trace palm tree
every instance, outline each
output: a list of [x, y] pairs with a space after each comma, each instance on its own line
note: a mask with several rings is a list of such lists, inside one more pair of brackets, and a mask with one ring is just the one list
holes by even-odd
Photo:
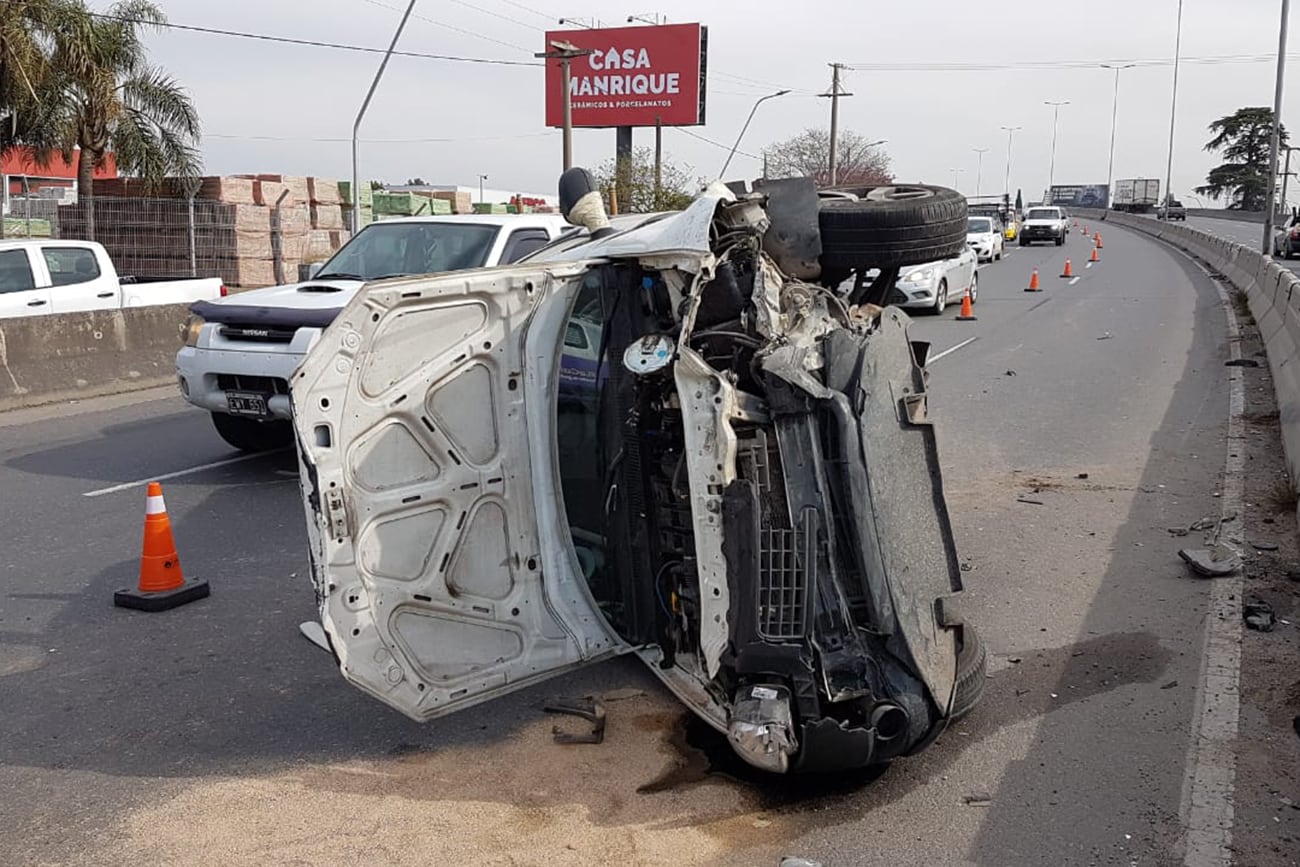
[[150, 0], [120, 0], [102, 14], [88, 12], [80, 0], [75, 1], [80, 10], [77, 20], [57, 33], [53, 60], [59, 84], [59, 145], [69, 160], [78, 147], [78, 196], [85, 205], [88, 237], [94, 238], [93, 175], [111, 148], [121, 171], [143, 178], [147, 189], [158, 188], [166, 177], [196, 178], [201, 168], [198, 113], [184, 88], [162, 70], [148, 64], [141, 31], [165, 25], [166, 15]]

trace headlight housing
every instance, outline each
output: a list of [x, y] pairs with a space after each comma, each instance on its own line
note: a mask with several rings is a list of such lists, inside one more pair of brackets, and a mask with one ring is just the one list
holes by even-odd
[[182, 337], [184, 346], [189, 347], [194, 347], [197, 345], [201, 330], [206, 321], [200, 316], [196, 314], [190, 314], [182, 327]]
[[913, 271], [907, 274], [903, 279], [907, 282], [919, 283], [927, 281], [931, 279], [933, 275], [933, 269], [929, 268]]

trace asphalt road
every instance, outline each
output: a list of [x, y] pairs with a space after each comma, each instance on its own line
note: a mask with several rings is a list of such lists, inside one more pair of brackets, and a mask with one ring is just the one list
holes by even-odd
[[[973, 619], [991, 649], [991, 675], [982, 706], [927, 751], [880, 772], [827, 779], [760, 780], [728, 763], [726, 747], [694, 725], [638, 663], [619, 659], [428, 725], [415, 725], [343, 683], [329, 657], [298, 636], [297, 624], [314, 616], [295, 463], [287, 452], [186, 472], [234, 457], [200, 414], [170, 395], [0, 416], [0, 510], [8, 526], [0, 570], [0, 836], [5, 863], [164, 864], [373, 863], [591, 864], [775, 864], [782, 853], [820, 859], [829, 867], [856, 864], [1182, 864], [1209, 583], [1188, 578], [1168, 531], [1219, 511], [1229, 399], [1225, 319], [1216, 288], [1184, 258], [1140, 236], [1108, 225], [1100, 264], [1085, 266], [1091, 246], [1076, 231], [1065, 247], [1009, 248], [1005, 261], [983, 267], [976, 323], [918, 315], [913, 336], [933, 342], [931, 400]], [[134, 582], [146, 479], [180, 471], [164, 487], [185, 573], [211, 581], [212, 598], [166, 614], [144, 615], [111, 607], [112, 590]], [[612, 691], [628, 699], [610, 702], [610, 739], [601, 747], [554, 746], [539, 705], [547, 695]], [[1238, 839], [1282, 830], [1237, 827]], [[1044, 292], [1023, 292], [1035, 267]], [[1058, 277], [1068, 255], [1078, 280]]]
[[[1263, 223], [1222, 219], [1211, 217], [1190, 217], [1186, 221], [1187, 225], [1219, 237], [1242, 244], [1254, 250], [1260, 250], [1263, 236]], [[1274, 259], [1280, 264], [1296, 273], [1300, 273], [1300, 260]]]

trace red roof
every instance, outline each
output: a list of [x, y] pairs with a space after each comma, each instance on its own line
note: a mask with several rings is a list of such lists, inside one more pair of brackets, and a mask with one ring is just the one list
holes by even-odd
[[[9, 175], [29, 175], [37, 177], [75, 179], [77, 173], [75, 160], [71, 163], [65, 161], [60, 153], [52, 154], [48, 165], [41, 165], [37, 163], [34, 152], [29, 148], [12, 148], [0, 157], [0, 174]], [[114, 178], [118, 176], [114, 155], [110, 153], [105, 156], [104, 164], [94, 172], [95, 179]]]

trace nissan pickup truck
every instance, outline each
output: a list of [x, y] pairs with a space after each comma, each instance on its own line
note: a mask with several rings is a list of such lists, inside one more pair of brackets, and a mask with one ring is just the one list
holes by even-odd
[[395, 278], [463, 270], [512, 263], [574, 229], [558, 215], [464, 215], [403, 218], [377, 222], [360, 231], [306, 282], [266, 288], [193, 305], [183, 332], [183, 345], [175, 359], [181, 395], [190, 403], [211, 413], [217, 433], [229, 444], [243, 451], [266, 451], [291, 444], [289, 378], [320, 335], [365, 283]]
[[1026, 213], [1025, 218], [1019, 232], [1019, 246], [1027, 246], [1036, 241], [1052, 241], [1058, 246], [1063, 246], [1067, 232], [1067, 221], [1062, 209], [1054, 206], [1031, 207]]
[[220, 278], [147, 278], [119, 276], [106, 250], [97, 242], [53, 239], [0, 240], [0, 318], [26, 317], [85, 311], [195, 302], [223, 297], [228, 293]]

